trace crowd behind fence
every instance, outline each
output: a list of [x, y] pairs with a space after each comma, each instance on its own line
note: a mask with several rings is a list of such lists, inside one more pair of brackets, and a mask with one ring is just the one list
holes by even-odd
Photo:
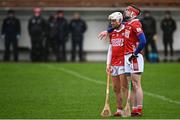
[[[50, 15], [48, 19], [45, 19], [41, 14], [43, 9], [39, 8], [33, 8], [34, 15], [29, 19], [27, 28], [30, 38], [31, 44], [31, 48], [29, 52], [29, 57], [32, 62], [47, 62], [52, 60], [50, 56], [53, 54], [55, 57], [55, 61], [60, 62], [64, 62], [68, 61], [67, 58], [67, 51], [66, 44], [69, 37], [71, 38], [71, 49], [70, 53], [71, 53], [70, 61], [75, 62], [78, 53], [78, 61], [85, 61], [85, 57], [83, 48], [84, 34], [88, 28], [87, 27], [86, 21], [82, 19], [80, 13], [76, 12], [73, 14], [73, 18], [68, 22], [65, 15], [63, 11], [59, 10], [56, 12]], [[3, 52], [3, 61], [11, 61], [10, 57], [11, 55], [11, 51], [10, 47], [12, 46], [13, 60], [15, 61], [19, 61], [19, 54], [18, 41], [21, 35], [21, 21], [17, 18], [14, 10], [8, 10], [7, 15], [3, 20], [1, 31], [1, 38], [4, 39], [4, 44], [5, 48]], [[157, 37], [157, 31], [156, 27], [157, 27], [156, 21], [150, 11], [143, 11], [143, 13], [140, 18], [139, 18], [142, 24], [147, 40], [147, 44], [144, 50], [144, 56], [146, 61], [151, 62], [159, 62], [159, 56], [157, 47], [156, 43]], [[173, 35], [177, 28], [176, 22], [173, 18], [170, 11], [164, 11], [164, 18], [161, 20], [160, 25], [163, 35], [162, 37], [163, 39], [162, 43], [164, 47], [164, 54], [163, 61], [165, 62], [170, 61], [174, 61]]]

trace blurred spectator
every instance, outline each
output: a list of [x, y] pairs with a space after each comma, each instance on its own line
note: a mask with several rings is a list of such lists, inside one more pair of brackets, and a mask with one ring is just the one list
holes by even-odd
[[[143, 28], [147, 41], [145, 48], [145, 57], [147, 61], [149, 61], [158, 62], [159, 60], [157, 49], [156, 44], [157, 35], [156, 34], [156, 22], [153, 16], [151, 16], [150, 11], [146, 11], [145, 10], [144, 15], [142, 19], [142, 24]], [[149, 48], [149, 44], [151, 47], [151, 53], [149, 49]]]
[[32, 61], [43, 61], [44, 57], [44, 52], [43, 54], [44, 50], [43, 45], [45, 34], [46, 28], [46, 24], [44, 19], [41, 15], [41, 8], [37, 8], [39, 7], [33, 9], [34, 13], [34, 16], [30, 18], [28, 25], [28, 28], [29, 34], [31, 38], [31, 54], [30, 56]]
[[18, 41], [20, 37], [21, 28], [20, 27], [20, 22], [18, 18], [16, 18], [15, 13], [15, 11], [13, 10], [9, 10], [7, 14], [7, 17], [3, 20], [2, 31], [2, 35], [5, 40], [5, 48], [4, 61], [9, 61], [10, 59], [10, 52], [11, 54], [10, 49], [12, 43], [13, 53], [14, 61], [18, 61]]
[[173, 33], [175, 32], [176, 28], [176, 24], [175, 20], [171, 17], [171, 13], [170, 11], [166, 11], [165, 13], [165, 17], [164, 18], [161, 22], [161, 28], [163, 32], [163, 36], [164, 52], [165, 57], [164, 59], [165, 63], [167, 61], [168, 53], [168, 48], [167, 48], [169, 45], [170, 49], [170, 54], [169, 58], [170, 56], [169, 60], [172, 61], [173, 59], [173, 52], [174, 54], [173, 47]]
[[66, 19], [64, 17], [64, 13], [63, 11], [59, 11], [57, 12], [57, 16], [58, 32], [58, 39], [57, 48], [58, 52], [57, 54], [58, 56], [57, 61], [66, 61], [66, 43], [68, 39], [68, 23]]
[[70, 33], [71, 31], [72, 47], [72, 52], [71, 50], [72, 54], [71, 59], [73, 61], [75, 61], [76, 55], [76, 50], [77, 52], [76, 48], [78, 45], [79, 49], [79, 59], [80, 61], [84, 61], [83, 52], [83, 35], [87, 28], [85, 21], [80, 18], [80, 14], [76, 12], [75, 14], [74, 12], [73, 18], [70, 22], [69, 27]]
[[58, 61], [58, 43], [57, 45], [58, 41], [58, 27], [56, 13], [55, 15], [51, 15], [48, 20], [47, 25], [47, 33], [46, 35], [47, 37], [45, 45], [46, 52], [45, 56], [45, 60], [48, 61], [49, 59], [49, 55], [51, 54], [48, 54], [52, 51], [56, 57], [56, 61]]

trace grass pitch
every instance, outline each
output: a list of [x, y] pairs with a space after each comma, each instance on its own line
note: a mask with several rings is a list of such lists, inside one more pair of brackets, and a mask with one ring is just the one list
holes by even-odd
[[[88, 118], [89, 119], [95, 118], [96, 119], [101, 118], [100, 114], [104, 106], [105, 98], [106, 80], [105, 67], [105, 63], [74, 63], [46, 64], [16, 63], [1, 63], [0, 66], [0, 118], [14, 118], [18, 119], [23, 118], [31, 118], [54, 119], [52, 118], [63, 119], [70, 118], [84, 119]], [[171, 119], [173, 118], [180, 119], [180, 113], [179, 115], [180, 107], [180, 74], [179, 70], [180, 68], [180, 64], [176, 63], [156, 64], [151, 64], [145, 63], [145, 71], [143, 75], [142, 82], [144, 93], [144, 108], [143, 110], [144, 114], [142, 118], [159, 118], [163, 119], [166, 118]], [[110, 92], [111, 96], [111, 109], [114, 113], [116, 109], [115, 104], [115, 97], [111, 88]], [[115, 118], [114, 116], [109, 118]]]

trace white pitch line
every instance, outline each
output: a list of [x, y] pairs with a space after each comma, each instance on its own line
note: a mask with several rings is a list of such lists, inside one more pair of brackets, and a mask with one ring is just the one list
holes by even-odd
[[46, 66], [48, 65], [45, 66], [51, 69], [58, 70], [60, 70], [61, 71], [69, 74], [82, 79], [82, 80], [86, 80], [90, 82], [96, 83], [102, 85], [107, 85], [105, 83], [94, 79], [90, 78], [86, 76], [84, 76], [74, 71], [67, 69], [60, 67], [62, 68], [57, 67], [59, 68], [52, 67], [54, 66], [48, 66], [50, 65]]
[[[48, 66], [50, 65], [46, 66], [48, 65], [45, 66], [51, 69], [58, 70], [60, 70], [61, 71], [69, 74], [82, 79], [85, 80], [89, 81], [90, 82], [96, 83], [102, 85], [106, 85], [106, 83], [96, 80], [86, 76], [80, 74], [74, 71], [67, 69], [60, 67], [62, 68], [59, 67], [57, 68], [53, 66]], [[166, 101], [170, 103], [174, 103], [175, 104], [180, 105], [180, 101], [173, 100], [164, 96], [148, 92], [144, 91], [142, 92], [146, 95], [160, 99], [164, 101]]]
[[176, 101], [171, 99], [164, 96], [163, 96], [156, 94], [144, 91], [144, 95], [145, 94], [149, 96], [155, 97], [165, 101], [169, 101], [168, 102], [180, 105], [180, 101]]

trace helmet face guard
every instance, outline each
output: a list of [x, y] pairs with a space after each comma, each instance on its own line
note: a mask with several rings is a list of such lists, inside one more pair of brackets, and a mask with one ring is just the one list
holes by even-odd
[[136, 17], [140, 14], [140, 10], [139, 9], [132, 6], [128, 6], [125, 10], [123, 14], [125, 20], [130, 20], [135, 18]]
[[120, 22], [112, 19], [111, 21], [110, 19], [110, 23], [113, 28], [117, 28], [122, 24]]

